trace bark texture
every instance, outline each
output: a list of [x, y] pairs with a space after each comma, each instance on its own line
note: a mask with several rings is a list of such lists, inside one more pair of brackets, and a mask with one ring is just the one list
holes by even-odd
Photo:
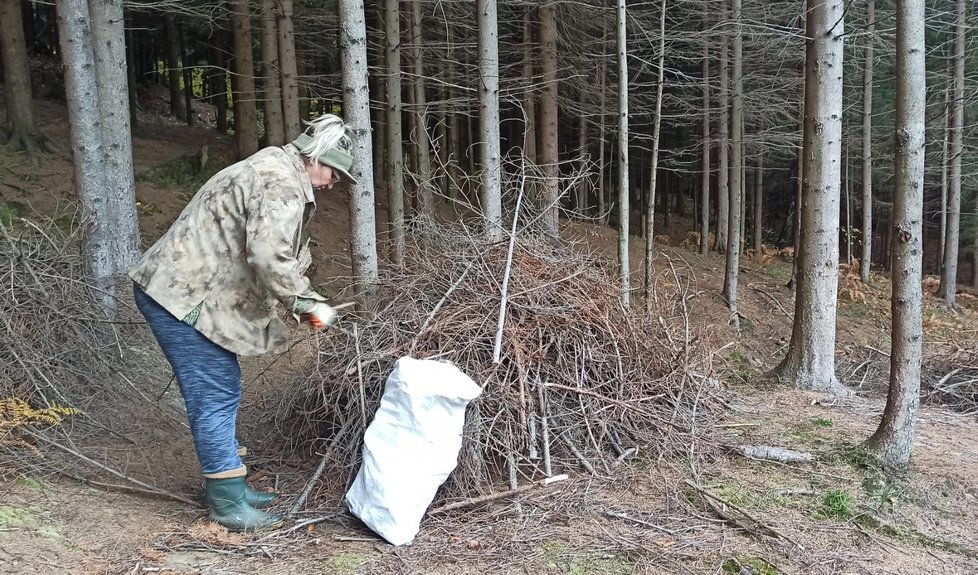
[[950, 162], [948, 190], [947, 223], [941, 280], [938, 294], [945, 300], [946, 307], [954, 309], [955, 303], [960, 235], [961, 198], [962, 190], [962, 136], [964, 120], [963, 102], [965, 95], [964, 75], [965, 71], [965, 43], [967, 28], [965, 0], [957, 0], [956, 5], [955, 39], [953, 64], [954, 68], [952, 86], [950, 139]]
[[286, 141], [291, 141], [302, 131], [301, 116], [300, 112], [297, 62], [294, 37], [293, 0], [278, 0], [277, 23], [276, 28], [278, 37], [279, 63], [281, 68], [282, 107]]
[[557, 46], [557, 24], [556, 7], [553, 3], [544, 5], [539, 8], [540, 30], [539, 34], [540, 50], [540, 64], [543, 86], [540, 104], [540, 162], [543, 173], [542, 189], [538, 202], [538, 207], [541, 211], [540, 225], [543, 233], [559, 236], [559, 202], [560, 198], [558, 164], [558, 111]]
[[[704, 41], [703, 48], [702, 72], [703, 78], [703, 108], [702, 131], [702, 179], [700, 192], [699, 253], [703, 255], [707, 254], [710, 248], [709, 239], [710, 199], [711, 173], [712, 169], [711, 162], [711, 119], [710, 106], [711, 102], [710, 85], [710, 75], [709, 42]], [[708, 26], [707, 20], [708, 16], [704, 15], [704, 29]]]
[[477, 11], [480, 79], [479, 84], [481, 141], [482, 185], [480, 197], [486, 235], [492, 241], [497, 241], [502, 237], [501, 192], [501, 165], [499, 119], [499, 69], [497, 15], [496, 0], [477, 0]]
[[285, 144], [285, 134], [282, 101], [281, 76], [275, 0], [261, 0], [261, 63], [262, 72], [265, 137], [265, 144], [272, 146]]
[[732, 78], [731, 135], [731, 176], [729, 184], [729, 204], [725, 278], [722, 293], [726, 300], [733, 320], [739, 328], [739, 317], [737, 313], [737, 291], [739, 275], [739, 264], [745, 208], [744, 193], [744, 172], [743, 139], [744, 129], [743, 84], [742, 71], [743, 67], [742, 54], [743, 38], [741, 32], [741, 0], [731, 0], [732, 44], [732, 59], [731, 74]]
[[[658, 74], [657, 79], [655, 113], [653, 125], [650, 177], [647, 206], [646, 221], [645, 279], [644, 283], [647, 312], [651, 313], [651, 305], [654, 298], [654, 268], [653, 263], [654, 249], [654, 220], [657, 188], [658, 184], [658, 161], [660, 140], [665, 54], [665, 42], [666, 0], [661, 0], [660, 13]], [[668, 214], [668, 204], [664, 210]]]
[[90, 2], [93, 26], [94, 52], [98, 89], [99, 113], [101, 122], [105, 187], [101, 192], [106, 195], [110, 211], [112, 235], [114, 241], [113, 254], [116, 275], [124, 274], [140, 256], [138, 218], [135, 203], [135, 185], [133, 167], [127, 64], [122, 0], [98, 0]]
[[895, 240], [892, 252], [892, 292], [891, 303], [892, 325], [889, 390], [881, 424], [868, 442], [888, 465], [905, 465], [909, 462], [915, 436], [920, 397], [921, 362], [923, 337], [922, 316], [922, 234], [925, 137], [925, 101], [924, 0], [897, 0], [897, 87], [895, 151], [895, 187], [893, 213]]
[[808, 0], [806, 21], [807, 29], [805, 112], [803, 158], [804, 190], [801, 205], [801, 234], [797, 256], [796, 301], [792, 335], [787, 355], [774, 372], [783, 381], [800, 388], [842, 395], [848, 393], [835, 376], [835, 336], [837, 303], [839, 247], [838, 228], [840, 214], [844, 12], [843, 0]]
[[232, 84], [236, 87], [233, 94], [235, 141], [239, 157], [243, 158], [254, 154], [258, 149], [256, 94], [254, 75], [254, 60], [252, 52], [252, 37], [250, 13], [247, 0], [230, 0], [233, 21], [234, 75]]
[[423, 37], [422, 30], [422, 0], [414, 0], [412, 4], [411, 27], [411, 37], [414, 77], [413, 81], [414, 103], [416, 110], [416, 133], [414, 138], [418, 161], [417, 174], [419, 182], [417, 195], [416, 216], [424, 222], [430, 222], [434, 216], [434, 205], [432, 155], [428, 127]]
[[398, 0], [386, 0], [385, 5], [386, 42], [385, 59], [387, 69], [386, 86], [386, 152], [388, 208], [388, 223], [390, 231], [391, 251], [391, 260], [396, 266], [403, 263], [405, 246], [403, 176], [402, 121], [400, 43], [399, 9]]
[[[714, 249], [722, 254], [727, 248], [727, 236], [729, 228], [729, 179], [730, 173], [729, 156], [729, 57], [728, 38], [726, 34], [722, 34], [719, 40], [720, 44], [719, 67], [718, 71], [719, 81], [718, 93], [717, 144], [718, 155], [717, 176], [717, 210], [716, 233]], [[727, 0], [720, 0], [720, 19], [724, 24], [727, 20]]]
[[623, 304], [626, 309], [630, 306], [629, 220], [630, 216], [629, 195], [629, 181], [628, 177], [629, 165], [628, 149], [629, 139], [628, 114], [628, 72], [626, 30], [627, 10], [625, 0], [617, 0], [617, 52], [618, 74], [618, 184], [619, 246], [619, 262]]
[[341, 25], [339, 42], [342, 62], [343, 106], [346, 121], [350, 128], [353, 145], [355, 185], [350, 186], [351, 250], [352, 271], [358, 286], [358, 292], [365, 295], [369, 303], [376, 298], [379, 280], [378, 261], [376, 245], [376, 219], [374, 209], [374, 186], [368, 80], [366, 24], [363, 0], [340, 0], [339, 5]]
[[869, 23], [867, 30], [867, 43], [864, 61], [863, 80], [862, 161], [862, 250], [860, 264], [860, 276], [863, 283], [869, 283], [872, 257], [873, 230], [872, 201], [872, 112], [874, 51], [875, 21], [875, 0], [867, 0], [867, 19]]

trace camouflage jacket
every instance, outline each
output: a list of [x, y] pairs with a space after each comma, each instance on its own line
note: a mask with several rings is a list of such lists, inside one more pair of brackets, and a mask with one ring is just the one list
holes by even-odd
[[310, 264], [306, 228], [316, 206], [312, 186], [298, 151], [291, 144], [281, 147], [269, 147], [220, 171], [204, 184], [163, 237], [144, 253], [129, 275], [145, 292], [178, 319], [199, 307], [199, 315], [194, 324], [197, 330], [215, 343], [237, 354], [251, 355], [280, 351], [287, 345], [288, 329], [275, 310], [279, 302], [293, 311], [299, 298], [324, 301], [323, 297], [312, 290], [310, 281], [303, 275]]

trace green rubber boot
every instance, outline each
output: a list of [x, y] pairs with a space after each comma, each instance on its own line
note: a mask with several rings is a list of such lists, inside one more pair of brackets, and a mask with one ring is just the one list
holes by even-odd
[[[255, 491], [246, 485], [245, 499], [248, 503], [257, 509], [268, 507], [278, 501], [279, 495], [276, 493], [263, 492]], [[248, 456], [249, 452], [248, 448], [239, 444], [236, 450], [238, 456], [243, 460]], [[206, 505], [210, 506], [209, 500]]]
[[256, 491], [246, 484], [245, 489], [245, 499], [248, 504], [257, 509], [260, 509], [271, 506], [279, 500], [279, 494], [272, 492]]
[[[257, 509], [262, 509], [271, 506], [279, 501], [280, 494], [273, 492], [256, 491], [246, 484], [245, 499], [248, 504]], [[206, 507], [210, 508], [212, 503], [206, 493], [203, 497], [202, 502]]]
[[222, 478], [205, 478], [206, 497], [210, 510], [208, 518], [232, 531], [255, 531], [273, 529], [279, 527], [283, 522], [282, 518], [257, 509], [246, 500], [246, 492], [247, 488], [244, 475], [238, 477]]

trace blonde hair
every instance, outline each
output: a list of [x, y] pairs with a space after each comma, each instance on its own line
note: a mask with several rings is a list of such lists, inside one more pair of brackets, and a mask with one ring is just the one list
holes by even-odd
[[308, 126], [305, 132], [312, 139], [304, 146], [299, 148], [300, 153], [311, 158], [317, 158], [337, 147], [349, 153], [351, 145], [349, 134], [349, 128], [340, 117], [333, 114], [325, 114], [311, 121], [303, 122]]

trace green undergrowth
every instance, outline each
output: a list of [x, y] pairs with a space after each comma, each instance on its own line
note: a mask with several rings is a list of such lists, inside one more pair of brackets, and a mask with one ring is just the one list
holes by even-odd
[[722, 565], [722, 573], [732, 575], [778, 575], [782, 572], [767, 560], [757, 557], [728, 558]]
[[7, 228], [11, 228], [15, 222], [19, 220], [22, 217], [26, 210], [26, 206], [20, 202], [14, 201], [8, 201], [0, 203], [0, 224]]
[[328, 573], [336, 575], [349, 575], [357, 572], [360, 568], [376, 559], [376, 555], [365, 553], [342, 553], [330, 557], [322, 562], [323, 573]]

